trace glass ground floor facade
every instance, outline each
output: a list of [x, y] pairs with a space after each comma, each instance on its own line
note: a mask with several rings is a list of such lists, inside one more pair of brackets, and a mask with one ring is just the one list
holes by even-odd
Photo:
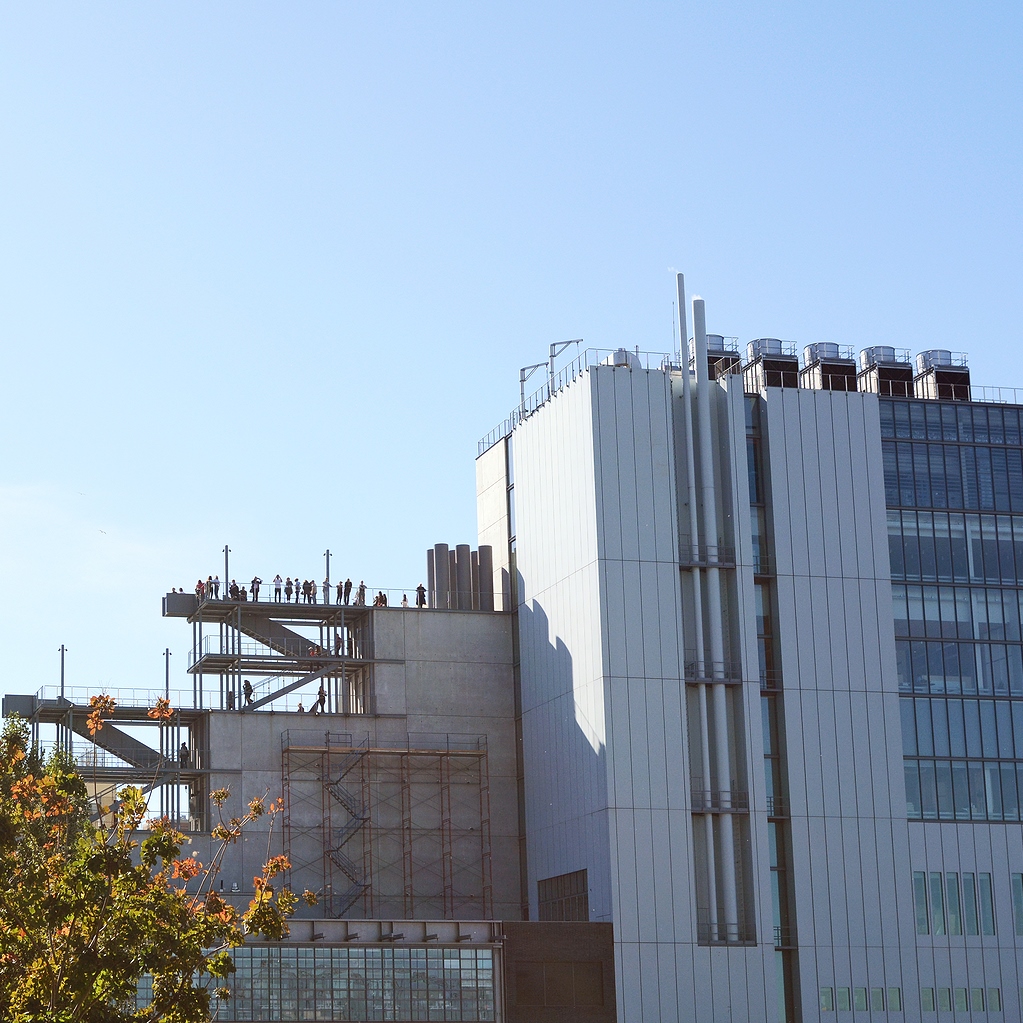
[[[293, 945], [252, 945], [232, 952], [236, 969], [229, 982], [231, 997], [214, 1004], [216, 1021], [274, 1021], [290, 1023], [301, 1021], [495, 1021], [494, 951], [488, 948], [412, 947]], [[140, 993], [141, 1005], [149, 1001], [144, 989]]]

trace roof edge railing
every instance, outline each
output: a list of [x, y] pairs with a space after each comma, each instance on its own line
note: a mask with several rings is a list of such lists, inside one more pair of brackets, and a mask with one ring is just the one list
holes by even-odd
[[619, 365], [615, 358], [623, 353], [626, 357], [620, 365], [635, 368], [664, 370], [677, 367], [677, 354], [642, 351], [637, 347], [633, 349], [607, 349], [587, 348], [552, 376], [538, 389], [527, 397], [499, 424], [478, 442], [478, 458], [501, 440], [510, 435], [517, 426], [590, 368], [599, 364]]

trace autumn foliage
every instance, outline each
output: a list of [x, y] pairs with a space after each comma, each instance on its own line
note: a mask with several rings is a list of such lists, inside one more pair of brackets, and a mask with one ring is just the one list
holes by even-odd
[[[8, 722], [0, 739], [0, 1018], [7, 1023], [127, 1023], [197, 1023], [211, 1019], [211, 995], [227, 996], [233, 965], [229, 952], [253, 934], [280, 941], [299, 898], [274, 880], [290, 865], [282, 855], [269, 859], [254, 885], [255, 895], [246, 911], [240, 912], [213, 888], [224, 852], [256, 818], [279, 813], [282, 803], [253, 799], [243, 817], [219, 821], [213, 833], [219, 841], [209, 865], [181, 853], [186, 838], [166, 820], [146, 820], [146, 800], [140, 787], [127, 786], [118, 793], [119, 803], [103, 818], [115, 826], [103, 829], [92, 822], [86, 786], [68, 754], [58, 751], [45, 762], [29, 747], [27, 726], [15, 719]], [[91, 703], [88, 728], [95, 735], [114, 708], [113, 699], [102, 695]], [[145, 975], [152, 979], [152, 999], [140, 1008], [137, 1003], [138, 983]], [[166, 721], [173, 712], [163, 700], [151, 716]], [[211, 795], [220, 813], [229, 793], [225, 788]]]

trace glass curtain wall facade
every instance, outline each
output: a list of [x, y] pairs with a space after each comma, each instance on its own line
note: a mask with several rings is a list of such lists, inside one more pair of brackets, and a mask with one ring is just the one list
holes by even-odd
[[1019, 822], [1023, 803], [1023, 426], [1023, 409], [997, 405], [882, 398], [880, 410], [909, 819]]
[[[236, 969], [229, 982], [231, 998], [213, 1002], [214, 1018], [219, 1021], [276, 1021], [292, 1023], [308, 1020], [349, 1021], [418, 1020], [495, 1021], [494, 951], [482, 948], [364, 947], [279, 945], [246, 946], [231, 951]], [[140, 986], [139, 1007], [147, 1005], [152, 991], [145, 982]]]

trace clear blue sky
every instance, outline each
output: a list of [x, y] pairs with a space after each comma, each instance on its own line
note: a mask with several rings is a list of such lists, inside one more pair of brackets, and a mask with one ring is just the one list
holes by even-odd
[[475, 539], [475, 445], [516, 403], [518, 367], [544, 359], [550, 341], [581, 336], [593, 346], [670, 350], [675, 268], [707, 299], [710, 329], [729, 335], [969, 351], [976, 383], [1023, 384], [1020, 341], [1022, 5], [941, 3], [184, 3], [159, 4], [0, 3], [0, 549], [3, 691], [30, 691], [57, 678], [57, 645], [68, 644], [69, 682], [96, 688], [162, 685], [162, 648], [174, 650], [175, 682], [183, 682], [188, 626], [159, 618], [161, 594], [222, 567], [221, 547], [232, 545], [232, 575], [322, 574], [324, 548], [335, 552], [333, 568], [375, 586], [414, 586], [423, 575], [426, 546]]

